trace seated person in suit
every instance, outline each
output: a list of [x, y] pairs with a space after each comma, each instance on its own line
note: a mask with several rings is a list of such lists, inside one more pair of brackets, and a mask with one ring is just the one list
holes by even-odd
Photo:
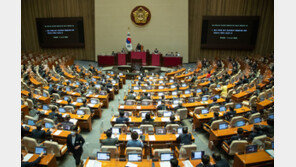
[[219, 116], [219, 112], [217, 111], [214, 112], [214, 117], [207, 123], [210, 127], [212, 123], [213, 122], [220, 119]]
[[166, 110], [167, 108], [167, 107], [164, 102], [165, 101], [161, 101], [161, 104], [157, 106], [157, 110]]
[[143, 97], [142, 95], [140, 99], [141, 101], [145, 99], [150, 99], [150, 97], [149, 97], [147, 92], [145, 92]]
[[267, 120], [267, 124], [269, 125], [263, 126], [262, 125], [262, 130], [264, 134], [265, 134], [269, 137], [272, 138], [274, 135], [274, 119], [272, 119], [268, 118]]
[[30, 128], [26, 126], [23, 126], [22, 124], [21, 129], [21, 138], [22, 138], [29, 133]]
[[[179, 143], [181, 145], [188, 145], [192, 144], [192, 134], [188, 133], [188, 127], [183, 127], [183, 134], [179, 135], [177, 139], [177, 143]], [[179, 147], [180, 149], [180, 146]]]
[[174, 108], [174, 111], [178, 111], [177, 110], [185, 107], [182, 106], [182, 102], [180, 101], [179, 101], [178, 106]]
[[24, 162], [23, 160], [24, 158], [22, 154], [21, 155], [21, 167], [31, 167], [35, 166], [40, 162], [42, 157], [44, 154], [43, 152], [42, 152], [35, 161], [31, 162]]
[[138, 138], [138, 133], [135, 131], [134, 130], [131, 134], [131, 137], [132, 139], [128, 141], [126, 147], [139, 147], [143, 148], [143, 142], [139, 139]]
[[238, 140], [244, 140], [245, 138], [243, 135], [244, 129], [242, 128], [238, 128], [237, 131], [237, 135], [232, 136], [227, 142], [228, 146], [229, 145], [233, 142], [231, 141]]
[[213, 153], [213, 155], [212, 156], [215, 162], [215, 165], [213, 166], [218, 167], [230, 167], [230, 166], [227, 160], [221, 158], [221, 155], [218, 153]]
[[119, 117], [117, 118], [116, 119], [116, 123], [119, 124], [123, 124], [129, 121], [129, 119], [125, 117], [124, 116], [124, 111], [120, 111], [119, 113]]
[[171, 167], [180, 167], [178, 164], [178, 160], [175, 158], [174, 158], [170, 160]]
[[55, 121], [56, 123], [58, 119], [61, 118], [62, 118], [62, 114], [57, 113], [56, 111], [56, 107], [52, 107], [51, 109], [52, 111], [53, 112], [49, 113], [49, 118]]
[[152, 120], [150, 113], [148, 113], [145, 115], [145, 119], [142, 120], [142, 124], [152, 124], [153, 126], [154, 120], [153, 118]]
[[167, 122], [165, 126], [169, 125], [170, 124], [176, 124], [178, 123], [174, 120], [176, 119], [174, 114], [173, 113], [170, 117], [170, 122]]
[[202, 160], [202, 162], [195, 167], [215, 167], [211, 164], [210, 160], [210, 157], [207, 155], [203, 155]]
[[102, 140], [101, 143], [103, 145], [112, 146], [116, 146], [114, 145], [118, 144], [118, 138], [111, 138], [112, 134], [112, 132], [110, 129], [106, 131], [106, 133], [107, 139]]
[[44, 141], [46, 137], [46, 136], [51, 134], [50, 130], [48, 129], [46, 133], [44, 130], [40, 130], [42, 129], [42, 125], [40, 124], [39, 124], [35, 127], [37, 128], [33, 130], [31, 136], [31, 137], [36, 139], [39, 143]]
[[236, 112], [233, 107], [230, 107], [229, 110], [231, 110], [225, 113], [224, 113], [223, 117], [224, 115], [224, 118], [228, 121], [232, 119], [230, 118], [233, 118], [236, 114]]
[[215, 98], [214, 96], [213, 101], [210, 105], [209, 103], [208, 107], [209, 109], [213, 106], [218, 105], [217, 100], [216, 96]]
[[251, 132], [249, 136], [250, 140], [253, 140], [255, 136], [256, 137], [264, 134], [262, 131], [260, 126], [258, 125], [254, 125], [253, 128], [253, 132]]
[[37, 120], [39, 119], [40, 112], [35, 108], [39, 108], [37, 107], [41, 104], [39, 103], [34, 105], [36, 106], [29, 111], [29, 116], [33, 117], [36, 121]]
[[137, 98], [133, 95], [134, 91], [132, 89], [126, 99], [129, 100], [135, 100]]

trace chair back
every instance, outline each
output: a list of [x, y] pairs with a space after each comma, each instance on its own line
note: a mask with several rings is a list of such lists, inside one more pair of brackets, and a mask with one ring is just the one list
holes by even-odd
[[230, 120], [229, 126], [230, 125], [232, 127], [236, 127], [236, 122], [244, 120], [242, 121], [246, 121], [245, 120], [243, 116], [236, 116], [234, 117]]
[[141, 153], [142, 155], [142, 148], [140, 147], [127, 147], [126, 150], [126, 155], [129, 153]]
[[54, 100], [57, 100], [61, 98], [59, 94], [57, 93], [53, 93], [52, 96]]
[[248, 144], [249, 143], [245, 140], [234, 140], [229, 147], [229, 155], [234, 155], [236, 153], [243, 153], [245, 152], [245, 148]]
[[254, 137], [253, 141], [252, 142], [253, 145], [258, 145], [258, 147], [263, 148], [264, 148], [265, 144], [265, 139], [266, 141], [267, 137], [266, 135], [259, 135], [261, 136]]
[[212, 106], [209, 111], [210, 112], [215, 112], [215, 111], [219, 112], [220, 108], [220, 106], [216, 105], [214, 106]]
[[67, 106], [64, 106], [64, 110], [65, 109], [67, 113], [73, 113], [74, 111], [74, 107], [69, 105], [65, 105]]
[[44, 123], [53, 123], [51, 124], [55, 125], [55, 123], [52, 119], [46, 118], [43, 119]]
[[216, 120], [212, 122], [210, 127], [211, 127], [212, 130], [216, 130], [219, 129], [219, 124], [224, 123], [225, 123], [224, 120]]
[[191, 157], [191, 153], [192, 151], [196, 151], [197, 150], [197, 146], [194, 144], [190, 144], [192, 145], [185, 145], [181, 146], [180, 151], [179, 158], [182, 159], [186, 159]]
[[81, 107], [80, 109], [84, 111], [85, 114], [90, 115], [91, 115], [91, 113], [90, 108], [86, 107]]
[[177, 131], [179, 127], [179, 125], [177, 124], [168, 124], [166, 127], [166, 131], [169, 133], [177, 133]]
[[33, 108], [34, 104], [32, 100], [30, 99], [26, 99], [27, 105], [28, 103], [28, 108], [31, 109]]
[[24, 146], [29, 153], [34, 153], [35, 151], [35, 147], [38, 146], [37, 140], [33, 138], [25, 136], [26, 137], [23, 137], [22, 141], [22, 145]]
[[159, 159], [160, 158], [160, 154], [163, 153], [171, 153], [172, 152], [170, 148], [165, 148], [163, 149], [154, 149], [152, 153], [154, 159]]
[[117, 146], [102, 146], [101, 148], [101, 152], [109, 152], [110, 154], [110, 158], [116, 158], [118, 155], [118, 151]]
[[115, 124], [114, 127], [122, 128], [121, 129], [122, 133], [127, 132], [127, 125], [125, 124]]
[[188, 115], [187, 108], [182, 108], [180, 109], [179, 109], [175, 112], [177, 113], [175, 114], [180, 116], [180, 120], [186, 119]]
[[153, 125], [149, 124], [144, 124], [140, 125], [141, 130], [142, 128], [143, 133], [145, 133], [154, 132], [154, 128]]
[[254, 119], [259, 117], [260, 119], [261, 116], [259, 112], [257, 113], [251, 114], [249, 117], [249, 123], [252, 124], [254, 123]]
[[204, 106], [199, 106], [201, 107], [195, 107], [194, 109], [194, 113], [197, 114], [201, 114], [201, 110], [205, 108]]

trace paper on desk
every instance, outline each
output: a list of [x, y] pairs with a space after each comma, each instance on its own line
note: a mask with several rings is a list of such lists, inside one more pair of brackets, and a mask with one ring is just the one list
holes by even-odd
[[180, 137], [179, 136], [179, 134], [175, 134], [176, 138]]
[[93, 107], [96, 105], [94, 104], [88, 104], [88, 106]]
[[78, 103], [76, 102], [71, 103], [74, 105], [75, 105]]
[[146, 90], [141, 90], [144, 92], [146, 92]]
[[98, 95], [94, 95], [95, 98], [96, 96], [96, 98], [100, 96]]
[[185, 160], [187, 161], [182, 161], [184, 165], [184, 167], [193, 167], [193, 166], [189, 160]]
[[53, 134], [55, 135], [59, 135], [62, 131], [63, 130], [58, 130]]
[[136, 109], [141, 109], [141, 106], [136, 106]]
[[172, 104], [173, 109], [174, 108], [178, 106], [177, 104]]
[[124, 106], [120, 105], [122, 106], [119, 106], [120, 109], [124, 109]]
[[72, 92], [72, 95], [75, 95], [76, 93], [77, 92]]
[[155, 141], [156, 140], [154, 135], [149, 135], [149, 140], [151, 141]]
[[120, 136], [118, 134], [114, 135], [116, 134], [112, 134], [111, 137], [112, 138], [118, 138]]
[[64, 100], [57, 100], [57, 103], [60, 103]]
[[23, 161], [27, 162], [33, 155], [34, 154], [27, 153], [29, 154], [26, 154], [26, 157], [25, 155]]
[[131, 135], [126, 135], [126, 140], [130, 140], [131, 139]]
[[168, 117], [164, 117], [160, 119], [163, 121], [161, 122], [169, 122], [170, 120], [170, 118]]
[[159, 163], [160, 165], [160, 167], [171, 167], [170, 161], [164, 161]]
[[71, 122], [75, 125], [76, 125], [78, 120], [76, 119], [70, 119], [69, 122]]
[[116, 117], [114, 117], [112, 121], [116, 121]]
[[101, 167], [102, 163], [96, 160], [89, 160], [86, 166], [87, 167]]
[[127, 167], [137, 167], [139, 165], [129, 162], [124, 166]]
[[129, 122], [131, 122], [131, 118], [127, 118], [129, 119]]

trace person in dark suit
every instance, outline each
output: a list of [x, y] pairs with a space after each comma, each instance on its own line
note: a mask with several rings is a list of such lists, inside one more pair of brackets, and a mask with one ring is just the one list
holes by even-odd
[[170, 117], [170, 122], [167, 122], [165, 126], [169, 125], [170, 124], [176, 124], [178, 123], [174, 120], [176, 119], [174, 114], [173, 113]]
[[129, 100], [135, 100], [137, 98], [133, 95], [134, 91], [132, 89], [126, 99]]
[[42, 129], [42, 125], [40, 124], [38, 124], [36, 128], [36, 130], [35, 128], [32, 132], [31, 137], [36, 139], [38, 143], [43, 142], [45, 140], [46, 136], [50, 135], [51, 133], [49, 129], [48, 129], [46, 133], [44, 130], [40, 130]]
[[232, 136], [227, 142], [229, 146], [231, 143], [233, 142], [231, 141], [238, 140], [244, 140], [245, 138], [243, 135], [244, 129], [242, 128], [238, 128], [237, 131], [237, 135]]
[[174, 108], [174, 111], [178, 111], [176, 110], [184, 108], [182, 105], [182, 102], [180, 101], [179, 100], [178, 106]]
[[212, 106], [218, 105], [217, 100], [217, 98], [215, 97], [213, 97], [213, 102], [210, 104], [208, 106], [209, 110]]
[[207, 155], [203, 155], [202, 160], [202, 162], [195, 167], [214, 167], [210, 162], [210, 157]]
[[24, 158], [22, 154], [21, 155], [21, 167], [33, 167], [37, 165], [41, 160], [41, 159], [44, 154], [43, 152], [42, 152], [35, 161], [31, 162], [24, 162], [23, 160]]
[[21, 138], [22, 138], [29, 133], [29, 130], [30, 128], [26, 126], [24, 126], [22, 124], [21, 129]]
[[67, 137], [67, 147], [69, 152], [72, 153], [76, 163], [76, 166], [79, 166], [81, 162], [81, 156], [83, 152], [83, 145], [85, 142], [84, 138], [79, 134], [76, 133], [77, 129], [77, 127], [75, 127], [71, 133]]
[[215, 111], [214, 113], [214, 117], [207, 123], [210, 127], [212, 123], [213, 122], [220, 119], [219, 116], [219, 112]]
[[180, 167], [178, 164], [178, 160], [175, 158], [174, 158], [170, 160], [171, 167]]
[[157, 110], [166, 110], [167, 108], [167, 106], [163, 103], [165, 102], [161, 101], [161, 104], [157, 106]]
[[272, 138], [274, 135], [274, 119], [272, 119], [268, 118], [267, 121], [267, 123], [268, 125], [262, 127], [262, 131], [269, 137]]
[[183, 134], [179, 135], [177, 139], [177, 143], [178, 143], [180, 144], [179, 147], [180, 148], [180, 145], [189, 145], [192, 144], [192, 136], [189, 132], [188, 134], [188, 129], [187, 127], [183, 127]]
[[53, 112], [49, 113], [49, 118], [55, 121], [55, 122], [60, 118], [62, 118], [62, 114], [57, 113], [56, 111], [56, 107], [52, 107], [51, 109], [52, 111]]
[[118, 144], [118, 138], [111, 138], [112, 134], [112, 132], [110, 129], [106, 131], [106, 133], [107, 139], [102, 140], [101, 143], [103, 145], [112, 146], [116, 146], [114, 145]]
[[116, 119], [116, 123], [118, 124], [122, 124], [127, 122], [130, 120], [128, 118], [124, 117], [124, 111], [120, 111], [119, 113], [119, 117], [117, 118]]
[[145, 115], [145, 119], [142, 120], [142, 124], [152, 124], [153, 126], [154, 120], [153, 118], [152, 120], [150, 113], [148, 113]]
[[250, 140], [252, 140], [256, 137], [264, 134], [262, 131], [260, 126], [258, 125], [254, 125], [253, 129], [253, 133], [252, 131], [249, 136]]
[[230, 107], [229, 110], [231, 110], [225, 113], [223, 114], [225, 115], [223, 115], [226, 120], [228, 121], [236, 115], [236, 112], [233, 107]]
[[227, 160], [221, 158], [221, 155], [218, 153], [213, 153], [212, 156], [215, 162], [215, 163], [214, 167], [230, 167], [230, 166]]
[[145, 92], [143, 97], [142, 95], [140, 99], [141, 101], [145, 99], [150, 99], [150, 97], [149, 97], [147, 92]]

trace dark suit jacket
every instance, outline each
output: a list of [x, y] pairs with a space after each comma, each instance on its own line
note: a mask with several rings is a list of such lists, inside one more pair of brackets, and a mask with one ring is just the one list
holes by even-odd
[[[81, 153], [82, 155], [83, 149], [84, 148], [82, 148], [85, 141], [83, 137], [80, 134], [76, 134], [75, 142], [73, 146], [72, 141], [72, 136], [71, 134], [67, 136], [67, 147], [70, 152], [75, 153], [73, 152], [77, 153]], [[76, 151], [75, 148], [77, 146], [80, 145], [80, 146]]]
[[164, 105], [159, 105], [157, 108], [157, 110], [166, 110], [168, 108]]
[[217, 163], [213, 166], [216, 167], [230, 167], [229, 163], [226, 161], [228, 160], [222, 159], [219, 161], [214, 162]]
[[129, 100], [135, 100], [136, 99], [134, 95], [130, 94], [129, 94], [126, 99]]
[[213, 167], [215, 166], [208, 164], [210, 165], [205, 165], [201, 163], [196, 166], [197, 167]]
[[45, 138], [46, 136], [51, 134], [51, 132], [50, 131], [46, 132], [44, 130], [40, 130], [34, 129], [32, 132], [32, 138], [34, 138], [38, 140], [38, 141], [42, 141], [46, 139]]
[[191, 142], [192, 138], [192, 135], [188, 133], [189, 134], [182, 134], [178, 136], [177, 141], [178, 143], [187, 145], [188, 144], [192, 144], [192, 140]]
[[118, 138], [108, 138], [106, 139], [105, 139], [101, 141], [102, 145], [112, 146], [116, 146], [114, 145], [118, 144]]
[[125, 123], [129, 121], [129, 119], [125, 117], [119, 117], [117, 118], [116, 119], [116, 123], [123, 124], [121, 123]]
[[244, 137], [237, 134], [238, 135], [233, 136], [229, 139], [227, 143], [228, 143], [229, 146], [232, 142], [232, 141], [237, 140], [244, 140], [245, 138]]
[[21, 167], [34, 167], [35, 166], [40, 162], [41, 158], [42, 157], [38, 157], [35, 161], [31, 162], [21, 162]]

